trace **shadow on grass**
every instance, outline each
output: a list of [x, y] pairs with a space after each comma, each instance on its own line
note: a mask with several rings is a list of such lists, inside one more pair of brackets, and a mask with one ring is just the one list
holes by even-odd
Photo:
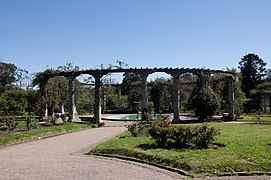
[[160, 148], [155, 144], [139, 144], [137, 147], [143, 150], [155, 149]]
[[[198, 148], [191, 146], [177, 147], [179, 148], [168, 146], [170, 147], [162, 147], [155, 145], [157, 144], [151, 143], [153, 144], [140, 144], [136, 147], [139, 148], [143, 150], [158, 149], [164, 149], [178, 151], [194, 150], [198, 150], [200, 148]], [[212, 143], [209, 147], [209, 149], [216, 149], [225, 147], [227, 145], [220, 143]], [[271, 146], [271, 142], [269, 145]]]
[[271, 125], [271, 121], [266, 121], [264, 120], [262, 121], [257, 122], [253, 121], [241, 121], [244, 122], [248, 122], [245, 124], [256, 125]]
[[221, 148], [226, 147], [226, 145], [221, 143], [215, 143], [211, 144], [215, 146], [214, 147], [213, 149]]

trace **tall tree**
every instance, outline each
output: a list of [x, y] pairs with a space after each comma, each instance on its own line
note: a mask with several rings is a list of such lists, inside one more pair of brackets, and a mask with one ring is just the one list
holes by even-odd
[[13, 86], [14, 83], [23, 78], [24, 78], [25, 74], [29, 73], [25, 70], [19, 68], [15, 65], [10, 63], [7, 63], [0, 61], [0, 93], [3, 92], [6, 86]]
[[157, 113], [161, 113], [165, 110], [167, 110], [171, 109], [171, 102], [172, 80], [163, 78], [156, 78], [155, 80], [149, 83], [150, 89], [150, 94], [151, 98], [150, 99], [153, 103], [154, 107], [154, 111]]
[[266, 71], [266, 67], [265, 69], [266, 64], [258, 55], [250, 53], [244, 56], [243, 57], [239, 63], [239, 69], [241, 70], [242, 78], [243, 76], [242, 83], [242, 89], [246, 95], [247, 98], [250, 98], [251, 96], [250, 92], [253, 88], [254, 90], [261, 82], [263, 76], [264, 78]]
[[16, 73], [17, 67], [13, 64], [6, 63], [2, 62], [0, 62], [0, 86], [1, 90], [7, 85], [8, 85], [16, 81]]
[[12, 89], [6, 90], [0, 95], [0, 105], [1, 103], [0, 111], [0, 115], [23, 115], [25, 112], [27, 105], [27, 91], [19, 89], [13, 88]]
[[125, 72], [123, 75], [122, 86], [122, 94], [124, 95], [128, 95], [128, 104], [129, 108], [137, 109], [136, 108], [138, 107], [135, 107], [135, 102], [139, 102], [140, 101], [141, 93], [140, 89], [141, 85], [141, 79], [140, 75], [133, 73], [129, 72]]
[[253, 94], [257, 95], [262, 98], [261, 99], [262, 107], [261, 107], [265, 114], [266, 112], [267, 114], [267, 107], [266, 109], [267, 103], [268, 101], [269, 103], [269, 113], [271, 113], [271, 82], [265, 82], [260, 84], [259, 84], [256, 89], [254, 89], [250, 92]]
[[191, 97], [191, 105], [193, 108], [195, 112], [195, 114], [201, 122], [206, 121], [211, 119], [212, 115], [214, 115], [219, 108], [220, 105], [219, 102], [218, 98], [216, 94], [210, 87], [211, 86], [209, 86], [205, 87], [203, 91], [200, 87], [196, 87]]
[[265, 81], [270, 82], [271, 82], [271, 69], [268, 69], [266, 74], [266, 78]]

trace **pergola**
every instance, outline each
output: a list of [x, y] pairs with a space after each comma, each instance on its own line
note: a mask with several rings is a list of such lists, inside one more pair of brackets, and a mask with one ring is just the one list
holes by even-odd
[[228, 80], [228, 107], [229, 119], [233, 119], [234, 117], [234, 73], [220, 70], [216, 70], [195, 68], [131, 68], [127, 69], [119, 68], [114, 69], [93, 69], [87, 70], [65, 71], [55, 71], [50, 73], [42, 74], [43, 87], [50, 78], [58, 76], [65, 76], [68, 80], [68, 105], [69, 119], [71, 122], [74, 118], [75, 113], [74, 84], [74, 79], [80, 75], [87, 74], [93, 76], [95, 80], [95, 93], [94, 114], [94, 118], [98, 124], [101, 120], [101, 101], [100, 97], [101, 89], [101, 78], [106, 75], [110, 73], [122, 73], [129, 72], [139, 74], [142, 80], [141, 83], [141, 110], [142, 114], [147, 113], [148, 103], [147, 78], [150, 74], [157, 72], [163, 72], [169, 74], [173, 79], [173, 100], [172, 104], [173, 108], [174, 118], [173, 120], [177, 121], [180, 120], [180, 97], [179, 93], [180, 87], [180, 76], [183, 74], [190, 73], [198, 76], [199, 80], [199, 85], [202, 90], [206, 89], [205, 88], [206, 82], [206, 78], [214, 74], [218, 74], [222, 75], [224, 79]]

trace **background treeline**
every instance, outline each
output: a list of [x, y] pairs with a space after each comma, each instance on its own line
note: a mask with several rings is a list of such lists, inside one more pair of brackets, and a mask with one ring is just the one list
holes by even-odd
[[[32, 86], [25, 87], [21, 87], [23, 78], [30, 76], [27, 71], [20, 69], [16, 65], [0, 61], [0, 116], [13, 115], [23, 115], [32, 114], [39, 115], [45, 109], [44, 104], [46, 104], [49, 115], [55, 112], [67, 111], [68, 81], [65, 77], [56, 77], [49, 79], [44, 88], [44, 91], [40, 91], [40, 77], [41, 73], [34, 74], [32, 80]], [[235, 102], [234, 105], [236, 114], [239, 115], [243, 112], [247, 113], [258, 112], [270, 113], [271, 95], [271, 71], [265, 68], [266, 64], [257, 54], [246, 54], [239, 62], [239, 71], [232, 69], [227, 70], [236, 73], [234, 85]], [[180, 78], [180, 97], [181, 111], [186, 112], [193, 112], [198, 110], [198, 106], [202, 106], [201, 103], [208, 104], [207, 109], [213, 111], [205, 116], [227, 112], [228, 104], [228, 89], [227, 80], [216, 75], [209, 77], [206, 81], [206, 89], [205, 94], [199, 94], [201, 93], [198, 89], [198, 77], [192, 74], [183, 74]], [[155, 113], [165, 113], [172, 112], [172, 94], [173, 79], [161, 77], [148, 82], [149, 106], [149, 111]], [[141, 94], [141, 79], [139, 75], [127, 72], [123, 74], [121, 93], [121, 110], [140, 110]], [[76, 109], [79, 114], [89, 114], [93, 113], [94, 96], [94, 86], [86, 84], [92, 84], [94, 80], [90, 77], [85, 79], [83, 83], [75, 78], [75, 97]], [[118, 94], [117, 87], [111, 84], [116, 81], [106, 76], [101, 80], [106, 85], [102, 86], [102, 91], [101, 96], [103, 113], [109, 110], [118, 110]], [[66, 64], [55, 69], [48, 69], [43, 72], [49, 72], [57, 70], [69, 71], [80, 69], [70, 63]], [[107, 68], [128, 66], [125, 63], [118, 61], [116, 66], [111, 65]]]

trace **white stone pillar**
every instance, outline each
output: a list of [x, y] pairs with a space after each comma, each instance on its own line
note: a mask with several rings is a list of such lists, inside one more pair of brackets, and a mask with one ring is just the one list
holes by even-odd
[[180, 101], [179, 88], [180, 84], [179, 80], [180, 76], [179, 74], [172, 74], [173, 80], [173, 112], [174, 114], [173, 121], [178, 122], [180, 119]]
[[206, 77], [203, 75], [198, 76], [199, 78], [199, 83], [200, 89], [201, 91], [205, 91], [206, 85]]
[[94, 112], [94, 117], [96, 121], [96, 123], [100, 123], [101, 121], [101, 101], [100, 97], [101, 85], [101, 79], [102, 75], [98, 74], [94, 74], [96, 75], [93, 75], [95, 80], [95, 97]]
[[119, 85], [117, 86], [118, 96], [118, 111], [121, 111], [121, 86]]
[[229, 116], [229, 120], [234, 120], [234, 81], [233, 77], [230, 77], [228, 80], [228, 106]]
[[64, 114], [65, 112], [64, 106], [64, 102], [62, 102], [61, 109], [61, 113]]
[[48, 109], [46, 104], [45, 112], [44, 116], [47, 117], [48, 117]]
[[67, 77], [68, 81], [68, 107], [69, 117], [68, 121], [71, 122], [74, 118], [75, 120], [75, 102], [74, 91], [75, 93], [74, 88], [74, 81], [75, 77], [72, 76], [68, 76], [70, 77]]
[[142, 73], [140, 74], [141, 78], [141, 98], [142, 96], [141, 100], [141, 104], [142, 120], [148, 120], [148, 98], [147, 83], [147, 78], [149, 74], [150, 73]]

